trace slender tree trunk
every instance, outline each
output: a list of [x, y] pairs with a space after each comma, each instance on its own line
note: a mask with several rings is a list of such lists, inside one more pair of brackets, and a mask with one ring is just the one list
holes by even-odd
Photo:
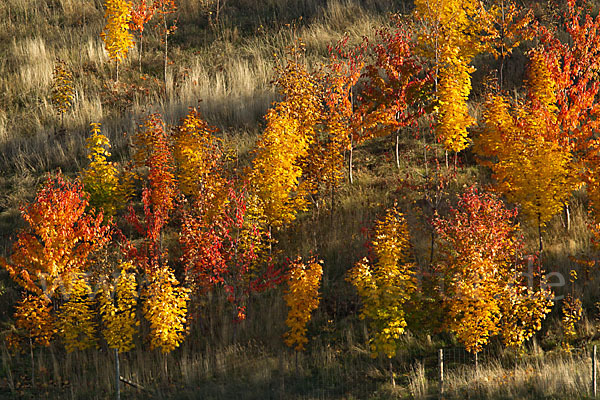
[[116, 394], [116, 400], [120, 400], [120, 371], [119, 354], [118, 349], [114, 349], [115, 359], [115, 374]]
[[431, 233], [430, 249], [430, 253], [429, 266], [433, 266], [434, 251], [435, 237], [435, 233], [433, 229]]
[[116, 61], [116, 83], [120, 82], [119, 81], [119, 63], [120, 62]]
[[168, 368], [168, 362], [167, 353], [163, 353], [163, 365], [165, 377], [168, 380], [166, 381], [170, 381], [169, 377]]
[[165, 42], [164, 63], [164, 74], [165, 92], [166, 94], [167, 84], [167, 72], [168, 52], [168, 32], [167, 27], [166, 16], [164, 19], [165, 39], [164, 37]]
[[142, 60], [143, 42], [143, 36], [144, 35], [140, 34], [139, 49], [138, 59], [139, 65], [139, 69], [140, 75], [142, 72]]
[[501, 42], [502, 40], [500, 61], [501, 61], [499, 72], [499, 86], [500, 90], [502, 90], [503, 84], [503, 70], [505, 58], [504, 51], [504, 42], [505, 34], [504, 30], [505, 22], [505, 14], [504, 1], [501, 2], [502, 20], [502, 27], [500, 35]]
[[351, 142], [349, 152], [349, 159], [348, 166], [349, 180], [350, 184], [353, 184], [353, 142], [351, 138]]
[[400, 169], [399, 150], [399, 132], [396, 133], [395, 150], [395, 156], [397, 169]]
[[34, 355], [33, 342], [31, 337], [29, 337], [30, 352], [31, 370], [32, 387], [35, 388], [36, 384], [35, 383], [35, 368]]
[[395, 387], [396, 385], [393, 369], [392, 361], [390, 357], [389, 362], [389, 370], [391, 382], [392, 386]]
[[538, 213], [538, 232], [539, 246], [540, 260], [542, 255], [543, 249], [542, 228], [541, 223], [541, 215], [542, 214]]

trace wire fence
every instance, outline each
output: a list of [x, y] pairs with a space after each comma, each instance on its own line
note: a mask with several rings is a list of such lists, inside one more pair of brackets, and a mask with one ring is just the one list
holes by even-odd
[[[327, 399], [392, 399], [400, 397], [420, 399], [447, 398], [512, 398], [509, 393], [536, 393], [543, 396], [548, 392], [552, 398], [569, 398], [594, 397], [595, 378], [594, 347], [575, 349], [568, 353], [555, 352], [508, 356], [499, 349], [488, 348], [475, 355], [460, 347], [431, 348], [416, 354], [402, 354], [391, 362], [384, 358], [373, 359], [364, 348], [351, 348], [344, 351], [327, 348], [301, 354], [288, 350], [274, 352], [258, 345], [242, 345], [187, 354], [169, 355], [169, 374], [162, 375], [160, 358], [150, 358], [146, 352], [139, 352], [146, 358], [138, 359], [136, 353], [122, 355], [122, 399], [154, 398], [201, 399], [287, 399], [296, 400]], [[38, 371], [46, 371], [49, 376], [61, 375], [68, 383], [51, 392], [73, 398], [110, 398], [115, 389], [111, 355], [92, 350], [80, 355], [67, 355], [64, 363], [52, 367], [51, 359], [52, 353], [36, 352]], [[20, 371], [11, 368], [9, 364], [20, 361], [12, 358], [4, 350], [2, 368], [4, 377], [0, 377], [0, 397], [18, 392], [18, 379], [26, 379], [28, 364], [26, 355], [20, 360], [22, 367]], [[29, 393], [45, 394], [40, 387], [50, 387], [41, 372], [38, 377], [38, 388], [30, 388]], [[90, 365], [93, 358], [97, 366], [95, 371], [72, 369], [78, 365]], [[506, 394], [495, 397], [485, 395], [495, 391]], [[524, 386], [511, 391], [501, 386]], [[391, 376], [395, 376], [396, 388], [391, 383]], [[526, 385], [539, 385], [536, 390]], [[10, 382], [10, 388], [2, 382]], [[71, 369], [63, 364], [72, 364]]]

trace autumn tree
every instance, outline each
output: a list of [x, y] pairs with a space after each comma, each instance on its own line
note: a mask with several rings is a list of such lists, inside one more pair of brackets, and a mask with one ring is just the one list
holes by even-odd
[[522, 41], [532, 38], [534, 33], [531, 24], [533, 20], [533, 13], [531, 9], [527, 10], [520, 9], [513, 0], [502, 0], [492, 3], [489, 10], [485, 13], [484, 24], [484, 33], [483, 40], [489, 44], [488, 50], [495, 58], [500, 60], [500, 65], [498, 69], [498, 86], [502, 91], [504, 79], [503, 72], [506, 60], [512, 53], [512, 51], [520, 45]]
[[249, 174], [250, 190], [259, 199], [260, 205], [269, 224], [274, 227], [279, 227], [294, 220], [297, 212], [307, 209], [307, 195], [311, 190], [311, 186], [301, 181], [303, 161], [308, 154], [309, 146], [315, 139], [315, 125], [321, 118], [321, 107], [319, 82], [307, 70], [300, 60], [302, 53], [301, 49], [293, 48], [289, 53], [284, 66], [280, 62], [277, 67], [278, 77], [276, 82], [284, 99], [276, 104], [266, 114], [267, 125], [254, 150], [255, 157]]
[[16, 331], [11, 332], [5, 340], [10, 348], [16, 349], [20, 348], [23, 339], [27, 340], [29, 345], [31, 369], [32, 386], [35, 386], [35, 375], [34, 346], [48, 347], [50, 344], [56, 332], [55, 319], [52, 313], [52, 306], [50, 301], [46, 295], [36, 295], [24, 293], [21, 299], [15, 307], [15, 325]]
[[55, 176], [49, 176], [45, 184], [37, 194], [35, 201], [23, 209], [22, 214], [27, 226], [20, 231], [12, 251], [10, 262], [2, 260], [2, 264], [8, 271], [12, 279], [28, 291], [40, 295], [44, 294], [51, 299], [63, 286], [71, 275], [87, 271], [91, 263], [91, 256], [105, 246], [110, 239], [110, 227], [102, 223], [104, 214], [87, 210], [89, 196], [84, 192], [80, 181], [68, 182], [60, 173]]
[[231, 160], [223, 142], [217, 135], [217, 129], [211, 126], [203, 120], [198, 110], [192, 107], [187, 115], [173, 131], [174, 146], [173, 154], [176, 165], [176, 177], [181, 192], [192, 202], [196, 202], [195, 206], [203, 207], [199, 211], [204, 214], [207, 219], [219, 213], [224, 207], [230, 187], [226, 175], [227, 164]]
[[439, 115], [437, 131], [439, 141], [443, 143], [447, 150], [458, 152], [467, 147], [469, 142], [467, 128], [474, 123], [474, 119], [469, 115], [467, 102], [471, 89], [471, 75], [474, 69], [470, 64], [474, 57], [485, 49], [486, 44], [481, 39], [481, 32], [482, 28], [481, 17], [483, 10], [481, 3], [465, 0], [416, 0], [414, 15], [421, 26], [419, 32], [419, 41], [422, 53], [434, 63], [435, 73], [435, 90], [438, 102], [438, 108]]
[[270, 243], [268, 232], [257, 218], [247, 200], [248, 193], [243, 188], [235, 188], [236, 183], [230, 180], [228, 184], [230, 188], [227, 195], [225, 205], [217, 214], [208, 215], [202, 212], [202, 198], [195, 202], [198, 206], [184, 211], [182, 227], [179, 238], [183, 253], [181, 259], [185, 266], [187, 283], [192, 287], [195, 295], [201, 298], [217, 288], [222, 288], [228, 301], [233, 307], [233, 321], [240, 322], [246, 318], [248, 303], [252, 294], [272, 287], [280, 283], [282, 279], [281, 271], [274, 268], [267, 247]]
[[131, 19], [132, 3], [126, 0], [105, 0], [105, 14], [106, 24], [101, 36], [104, 41], [106, 49], [111, 60], [115, 61], [116, 67], [116, 80], [118, 83], [119, 73], [119, 63], [123, 61], [127, 56], [129, 50], [134, 44], [132, 35], [129, 30], [129, 23]]
[[309, 149], [309, 153], [306, 158], [305, 178], [311, 180], [311, 184], [317, 191], [319, 186], [323, 185], [331, 197], [332, 207], [334, 199], [334, 191], [341, 181], [345, 154], [348, 151], [348, 177], [351, 184], [353, 180], [353, 152], [355, 145], [361, 137], [358, 133], [362, 116], [356, 105], [355, 89], [365, 64], [366, 40], [357, 46], [348, 45], [349, 36], [345, 36], [335, 47], [329, 49], [329, 61], [325, 68], [316, 78], [322, 81], [322, 91], [320, 95], [324, 105], [321, 116], [323, 127], [319, 131]]
[[543, 248], [542, 239], [542, 230], [551, 217], [559, 212], [576, 186], [575, 166], [568, 139], [562, 135], [559, 125], [556, 91], [558, 86], [551, 73], [556, 64], [548, 65], [547, 60], [540, 49], [530, 53], [531, 60], [529, 69], [528, 98], [526, 102], [513, 102], [507, 97], [500, 94], [490, 95], [486, 103], [483, 130], [476, 142], [475, 151], [485, 158], [484, 162], [492, 168], [496, 189], [505, 195], [509, 201], [519, 203], [528, 219], [537, 224], [540, 252]]
[[72, 107], [75, 95], [75, 91], [73, 85], [73, 77], [71, 72], [63, 60], [57, 59], [53, 71], [51, 97], [52, 103], [61, 117], [61, 125], [63, 125], [63, 115]]
[[88, 152], [89, 165], [81, 174], [81, 178], [85, 191], [90, 194], [90, 206], [94, 207], [103, 211], [105, 215], [111, 216], [115, 215], [116, 211], [124, 207], [127, 203], [133, 192], [132, 181], [132, 177], [126, 173], [120, 174], [113, 162], [109, 162], [108, 159], [111, 155], [109, 151], [110, 145], [109, 139], [100, 132], [100, 123], [91, 123], [91, 136], [87, 138], [86, 145]]
[[164, 46], [164, 82], [166, 87], [167, 79], [168, 51], [168, 37], [174, 33], [177, 27], [175, 20], [171, 25], [169, 21], [169, 16], [177, 11], [177, 6], [174, 0], [154, 0], [153, 5], [157, 19], [157, 27], [158, 25]]
[[143, 39], [143, 34], [145, 29], [145, 25], [151, 20], [155, 13], [156, 9], [153, 0], [150, 4], [145, 0], [137, 0], [133, 5], [131, 12], [131, 17], [129, 23], [129, 31], [138, 31], [138, 48], [139, 64], [140, 74], [142, 71], [142, 61]]
[[592, 17], [586, 10], [586, 6], [575, 0], [567, 0], [562, 23], [568, 38], [559, 37], [558, 32], [539, 26], [541, 46], [540, 53], [551, 67], [548, 71], [555, 85], [557, 131], [556, 135], [560, 140], [560, 145], [565, 151], [570, 153], [569, 158], [576, 167], [573, 171], [579, 171], [576, 181], [573, 185], [573, 189], [583, 183], [587, 184], [587, 189], [594, 212], [593, 216], [598, 220], [597, 215], [599, 194], [597, 181], [599, 160], [597, 132], [599, 128], [600, 119], [598, 118], [600, 107], [597, 100], [600, 89], [600, 81], [598, 77], [600, 66], [597, 61], [600, 56], [600, 16]]
[[430, 102], [428, 92], [431, 88], [432, 82], [432, 75], [425, 72], [423, 66], [416, 53], [416, 44], [411, 36], [412, 32], [397, 19], [395, 28], [387, 30], [383, 29], [377, 32], [378, 41], [370, 45], [373, 54], [374, 60], [366, 65], [363, 75], [365, 83], [359, 97], [362, 120], [361, 127], [362, 131], [361, 140], [395, 134], [395, 149], [396, 167], [400, 168], [399, 136], [402, 129], [416, 126], [418, 118], [424, 114]]
[[458, 207], [451, 209], [448, 218], [437, 217], [433, 222], [438, 234], [441, 258], [435, 270], [441, 280], [440, 293], [447, 317], [446, 326], [470, 352], [479, 353], [493, 336], [501, 334], [506, 344], [519, 346], [541, 328], [541, 322], [549, 311], [552, 303], [548, 286], [541, 281], [540, 271], [530, 278], [538, 282], [524, 281], [521, 267], [516, 264], [522, 243], [516, 218], [516, 210], [507, 210], [502, 201], [487, 193], [480, 194], [475, 188], [469, 188], [459, 199]]
[[170, 352], [180, 345], [185, 337], [186, 331], [185, 327], [187, 311], [187, 305], [189, 297], [189, 290], [180, 285], [170, 268], [165, 266], [157, 269], [150, 275], [150, 281], [142, 293], [143, 301], [142, 307], [145, 318], [150, 324], [150, 345], [151, 349], [159, 348], [164, 353]]
[[95, 302], [92, 295], [92, 290], [88, 282], [86, 275], [81, 273], [74, 273], [66, 278], [65, 287], [65, 294], [66, 300], [61, 306], [57, 318], [57, 326], [59, 333], [63, 340], [67, 351], [82, 350], [97, 346], [97, 325], [95, 319]]
[[363, 304], [361, 310], [360, 318], [368, 320], [372, 335], [370, 346], [374, 358], [380, 353], [385, 354], [390, 360], [390, 373], [394, 384], [391, 359], [397, 352], [400, 337], [405, 333], [407, 325], [405, 317], [404, 305], [416, 289], [415, 264], [408, 262], [409, 256], [410, 241], [407, 223], [402, 213], [398, 211], [396, 207], [391, 207], [386, 213], [375, 225], [374, 234], [371, 245], [377, 260], [373, 262], [367, 258], [360, 260], [349, 272], [347, 279], [356, 287]]
[[145, 186], [142, 192], [143, 214], [143, 219], [139, 218], [131, 206], [128, 220], [143, 238], [137, 249], [137, 260], [144, 271], [149, 274], [161, 264], [166, 262], [167, 251], [162, 247], [163, 230], [170, 218], [170, 214], [174, 207], [177, 193], [177, 183], [175, 177], [175, 167], [167, 130], [164, 122], [159, 114], [151, 114], [143, 123], [136, 134], [135, 140], [136, 150], [134, 156], [137, 166], [147, 168], [147, 175], [143, 177]]
[[170, 145], [168, 132], [160, 115], [154, 114], [147, 118], [136, 134], [136, 151], [134, 156], [138, 166], [145, 166], [148, 172], [144, 179], [145, 186], [142, 192], [143, 219], [139, 218], [131, 206], [128, 219], [142, 237], [141, 243], [129, 253], [144, 273], [147, 283], [141, 290], [143, 301], [142, 308], [144, 316], [150, 325], [150, 336], [151, 349], [160, 348], [163, 353], [168, 353], [181, 344], [186, 332], [185, 327], [189, 290], [181, 285], [175, 276], [172, 268], [168, 264], [168, 250], [163, 244], [163, 231], [171, 216], [171, 212], [174, 208], [177, 194], [177, 186], [173, 156]]
[[287, 288], [284, 295], [284, 298], [289, 309], [286, 324], [290, 330], [284, 334], [285, 342], [289, 347], [294, 347], [296, 351], [303, 351], [308, 341], [306, 334], [307, 329], [306, 326], [310, 320], [312, 312], [317, 309], [319, 302], [319, 289], [321, 282], [323, 272], [322, 261], [317, 261], [314, 256], [305, 262], [298, 256], [290, 265], [287, 280]]
[[99, 309], [102, 319], [103, 328], [101, 332], [109, 347], [115, 349], [117, 354], [126, 352], [134, 348], [134, 338], [137, 332], [139, 324], [136, 317], [136, 309], [138, 301], [138, 285], [136, 279], [135, 269], [131, 263], [127, 262], [120, 262], [117, 276], [112, 279], [106, 276], [98, 296]]

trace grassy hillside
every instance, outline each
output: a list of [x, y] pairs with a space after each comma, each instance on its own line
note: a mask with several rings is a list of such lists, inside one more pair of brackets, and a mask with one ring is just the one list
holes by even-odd
[[[572, 353], [561, 352], [560, 302], [522, 354], [515, 354], [494, 342], [488, 347], [477, 370], [454, 338], [447, 334], [407, 334], [394, 364], [398, 386], [390, 385], [387, 360], [369, 357], [367, 324], [358, 317], [360, 303], [356, 292], [345, 279], [348, 269], [367, 254], [365, 233], [381, 213], [396, 201], [406, 215], [411, 233], [411, 260], [422, 268], [430, 262], [433, 177], [435, 169], [453, 177], [440, 195], [439, 212], [444, 215], [463, 189], [474, 184], [484, 187], [491, 183], [490, 171], [478, 165], [470, 149], [460, 153], [453, 168], [453, 161], [425, 128], [420, 132], [404, 132], [400, 141], [400, 168], [394, 162], [395, 137], [376, 138], [355, 149], [355, 182], [351, 186], [345, 177], [332, 206], [313, 208], [299, 216], [297, 221], [277, 234], [282, 259], [314, 253], [324, 260], [323, 299], [309, 326], [307, 352], [296, 354], [282, 343], [287, 310], [280, 289], [258, 294], [250, 302], [247, 320], [237, 325], [230, 320], [225, 293], [217, 291], [206, 300], [205, 320], [195, 321], [183, 346], [167, 356], [138, 348], [123, 356], [121, 375], [143, 387], [123, 386], [122, 398], [295, 399], [438, 398], [437, 351], [441, 348], [449, 349], [446, 398], [583, 398], [588, 395], [590, 376], [589, 349], [599, 336], [597, 270], [585, 274], [573, 258], [597, 259], [591, 239], [586, 191], [577, 191], [571, 201], [571, 229], [566, 230], [564, 215], [555, 216], [544, 232], [546, 269], [568, 277], [570, 269], [577, 269], [581, 278], [574, 284], [556, 285], [556, 293], [581, 292], [585, 316], [577, 328], [576, 350]], [[109, 62], [100, 34], [104, 25], [101, 0], [4, 0], [0, 5], [0, 231], [0, 256], [8, 257], [18, 229], [24, 225], [18, 209], [32, 200], [48, 172], [59, 170], [73, 177], [87, 165], [85, 142], [91, 122], [99, 122], [112, 144], [113, 161], [126, 162], [132, 157], [133, 135], [146, 114], [159, 112], [173, 125], [198, 103], [204, 118], [220, 130], [219, 136], [236, 152], [240, 162], [249, 166], [255, 142], [265, 127], [264, 114], [280, 97], [273, 85], [275, 58], [299, 37], [306, 45], [306, 64], [315, 69], [328, 58], [328, 47], [347, 34], [351, 43], [359, 43], [364, 35], [373, 38], [376, 29], [391, 25], [391, 12], [409, 13], [413, 6], [406, 0], [244, 0], [226, 2], [217, 23], [196, 0], [178, 0], [177, 30], [171, 35], [167, 79], [163, 84], [161, 39], [152, 22], [145, 32], [141, 64], [137, 46], [120, 68], [119, 83], [115, 83], [115, 67]], [[114, 392], [113, 354], [104, 348], [67, 354], [59, 343], [34, 351], [37, 385], [31, 387], [29, 354], [12, 354], [3, 343], [0, 373], [0, 398], [109, 398]], [[64, 60], [74, 74], [75, 99], [73, 109], [61, 117], [50, 102], [53, 67], [57, 58]], [[12, 329], [12, 313], [20, 291], [4, 270], [0, 271], [0, 317], [2, 337]], [[472, 116], [481, 118], [484, 82], [495, 69], [496, 60], [488, 56], [475, 59], [474, 88], [469, 105]], [[524, 43], [505, 65], [508, 90], [521, 97], [527, 50], [532, 43]], [[548, 23], [561, 9], [526, 1], [542, 22]], [[537, 227], [522, 222], [527, 252], [537, 249]]]

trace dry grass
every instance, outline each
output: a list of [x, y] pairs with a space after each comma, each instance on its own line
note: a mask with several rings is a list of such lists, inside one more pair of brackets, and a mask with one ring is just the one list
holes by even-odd
[[[406, 2], [343, 0], [276, 0], [231, 2], [218, 28], [209, 28], [196, 0], [179, 1], [179, 30], [173, 35], [167, 83], [162, 87], [161, 46], [155, 30], [150, 28], [144, 36], [143, 79], [139, 74], [135, 47], [121, 70], [121, 82], [148, 90], [147, 95], [104, 86], [114, 75], [114, 65], [110, 65], [99, 34], [104, 24], [99, 0], [5, 0], [0, 3], [0, 153], [0, 255], [7, 255], [11, 235], [20, 224], [18, 207], [33, 196], [45, 173], [60, 168], [73, 176], [85, 165], [85, 140], [90, 122], [101, 122], [105, 134], [111, 139], [116, 160], [129, 159], [130, 137], [142, 117], [150, 112], [159, 111], [172, 124], [199, 102], [205, 118], [222, 129], [222, 135], [246, 163], [263, 123], [262, 116], [277, 97], [273, 84], [274, 54], [283, 55], [286, 47], [299, 37], [307, 44], [306, 63], [315, 68], [326, 59], [328, 47], [347, 33], [355, 44], [387, 22], [390, 8], [402, 9]], [[166, 398], [177, 392], [181, 398], [288, 398], [292, 399], [343, 398], [437, 398], [437, 377], [429, 359], [438, 344], [408, 337], [397, 365], [400, 389], [388, 386], [387, 363], [368, 358], [366, 327], [356, 319], [357, 296], [343, 279], [348, 268], [365, 255], [363, 230], [396, 198], [410, 219], [415, 260], [423, 267], [428, 261], [430, 239], [427, 225], [416, 206], [424, 207], [421, 195], [401, 186], [400, 179], [425, 175], [422, 141], [409, 137], [402, 140], [404, 155], [400, 172], [393, 165], [391, 140], [379, 139], [359, 148], [355, 154], [355, 185], [343, 184], [336, 193], [333, 209], [328, 203], [300, 216], [297, 225], [277, 234], [286, 255], [317, 253], [326, 263], [322, 304], [308, 332], [312, 340], [308, 354], [297, 356], [283, 349], [281, 338], [286, 311], [279, 291], [256, 298], [249, 313], [249, 321], [234, 328], [226, 302], [218, 295], [211, 300], [207, 314], [213, 315], [196, 327], [181, 349], [168, 356], [168, 374], [164, 372], [162, 355], [140, 349], [123, 357], [123, 375], [151, 390], [139, 393], [125, 388], [127, 398]], [[573, 398], [586, 396], [589, 385], [589, 359], [560, 355], [538, 356], [524, 359], [509, 369], [497, 360], [475, 371], [470, 366], [447, 371], [447, 393], [450, 398]], [[102, 349], [66, 355], [57, 347], [36, 352], [36, 364], [40, 385], [33, 393], [44, 397], [107, 398], [114, 388], [111, 354]], [[596, 253], [589, 245], [585, 193], [577, 193], [572, 204], [572, 228], [567, 233], [558, 215], [547, 228], [545, 235], [547, 269], [567, 275], [570, 269], [577, 268], [568, 256], [593, 257]], [[48, 99], [55, 58], [65, 59], [75, 75], [76, 102], [62, 123]], [[16, 381], [28, 382], [28, 357], [14, 357], [3, 351], [1, 394], [17, 395]], [[442, 212], [462, 188], [477, 179], [484, 185], [490, 182], [481, 169], [470, 166], [461, 169], [443, 202]], [[589, 309], [598, 297], [595, 271], [587, 282], [581, 279], [576, 285]], [[599, 332], [592, 311], [580, 326], [580, 340], [590, 340]], [[523, 223], [528, 251], [536, 249], [535, 227]], [[546, 343], [561, 341], [556, 322], [546, 333]], [[475, 101], [469, 108], [477, 116], [482, 110]]]

